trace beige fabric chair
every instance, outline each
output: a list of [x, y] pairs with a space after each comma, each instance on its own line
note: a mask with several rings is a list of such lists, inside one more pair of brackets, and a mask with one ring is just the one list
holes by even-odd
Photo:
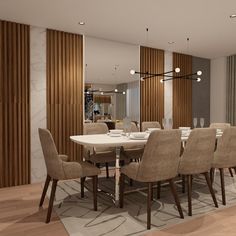
[[188, 139], [183, 153], [180, 159], [179, 169], [178, 172], [182, 175], [187, 176], [188, 180], [188, 213], [190, 217], [192, 214], [192, 206], [191, 199], [192, 179], [193, 175], [198, 174], [204, 174], [206, 181], [214, 202], [215, 206], [218, 207], [214, 192], [212, 187], [208, 172], [210, 171], [213, 159], [215, 145], [216, 135], [216, 130], [212, 128], [195, 128], [190, 134]]
[[181, 144], [181, 132], [178, 130], [162, 130], [158, 131], [155, 131], [151, 133], [144, 150], [144, 152], [140, 163], [136, 163], [134, 162], [121, 168], [120, 189], [120, 206], [122, 209], [123, 205], [124, 181], [125, 175], [132, 179], [141, 182], [149, 183], [148, 184], [147, 215], [147, 229], [150, 229], [151, 221], [151, 209], [152, 187], [152, 183], [165, 180], [169, 181], [172, 192], [174, 196], [177, 207], [181, 218], [183, 218], [183, 214], [175, 188], [173, 178], [176, 177], [179, 163], [179, 156]]
[[[221, 129], [223, 131], [227, 128], [229, 128], [231, 126], [230, 123], [211, 123], [210, 126], [210, 128]], [[214, 180], [214, 169], [212, 169], [211, 172], [211, 179], [213, 183]], [[234, 177], [233, 172], [231, 168], [228, 169], [231, 176], [232, 177]], [[217, 141], [216, 143], [215, 150], [217, 146]]]
[[230, 127], [230, 123], [211, 123], [210, 126], [210, 128], [221, 129], [223, 132], [225, 129]]
[[236, 127], [232, 127], [225, 129], [225, 130], [221, 138], [219, 138], [217, 144], [217, 148], [214, 154], [214, 160], [213, 158], [212, 168], [218, 168], [220, 171], [221, 184], [222, 200], [223, 205], [226, 205], [225, 189], [224, 178], [224, 168], [235, 168], [236, 166]]
[[[124, 160], [128, 160], [137, 159], [141, 158], [142, 154], [143, 154], [144, 146], [142, 145], [125, 145], [121, 150], [121, 159]], [[133, 122], [131, 122], [131, 132], [139, 132], [139, 130], [135, 123]], [[118, 122], [120, 123], [116, 123], [116, 129], [120, 129], [124, 130], [124, 126], [122, 122]]]
[[142, 132], [146, 132], [144, 131], [148, 130], [148, 128], [160, 128], [161, 130], [161, 126], [160, 123], [156, 121], [151, 121], [153, 122], [142, 122], [142, 130], [141, 128]]
[[[109, 176], [109, 168], [108, 163], [113, 162], [115, 162], [116, 157], [115, 148], [104, 147], [94, 148], [96, 147], [92, 148], [92, 149], [85, 146], [84, 147], [84, 154], [85, 160], [96, 164], [98, 167], [101, 163], [105, 163], [106, 165], [106, 169], [107, 179]], [[105, 134], [109, 132], [107, 125], [104, 123], [90, 123], [92, 124], [86, 123], [88, 124], [84, 124], [84, 134], [86, 135], [99, 134]]]
[[81, 198], [84, 194], [84, 183], [85, 177], [92, 177], [93, 179], [94, 208], [95, 212], [97, 209], [97, 177], [99, 173], [100, 175], [100, 170], [96, 167], [88, 163], [84, 162], [78, 163], [80, 162], [68, 162], [68, 157], [65, 155], [59, 155], [56, 148], [54, 141], [51, 134], [49, 130], [39, 128], [39, 136], [44, 156], [46, 166], [47, 170], [47, 176], [44, 187], [39, 206], [41, 207], [43, 204], [48, 187], [51, 180], [53, 181], [50, 199], [46, 221], [46, 223], [50, 223], [51, 214], [53, 206], [57, 184], [58, 180], [65, 180], [72, 179], [81, 178]]

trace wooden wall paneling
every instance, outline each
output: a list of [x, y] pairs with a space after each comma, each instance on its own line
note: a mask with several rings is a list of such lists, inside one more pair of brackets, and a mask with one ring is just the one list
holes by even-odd
[[52, 30], [47, 30], [47, 126], [53, 136], [59, 152], [69, 155], [72, 160], [77, 160], [81, 159], [82, 150], [80, 146], [71, 142], [69, 138], [71, 135], [82, 134], [83, 132], [83, 36], [64, 32]]
[[[141, 122], [144, 121], [158, 121], [161, 123], [162, 119], [164, 116], [164, 85], [159, 81], [164, 77], [155, 77], [141, 81], [140, 88], [140, 94], [141, 98], [140, 105], [141, 105], [140, 110], [140, 118]], [[140, 72], [160, 73], [164, 72], [164, 51], [162, 50], [151, 48], [141, 46], [140, 51]]]
[[30, 105], [29, 96], [30, 92], [29, 83], [30, 78], [29, 71], [30, 66], [29, 49], [30, 45], [29, 26], [5, 21], [0, 21], [0, 155], [0, 187], [5, 187], [31, 183], [30, 182], [30, 110], [29, 112]]
[[[177, 128], [181, 126], [192, 126], [192, 80], [182, 79], [177, 79], [173, 80], [173, 128]], [[192, 56], [177, 53], [173, 53], [173, 69], [177, 67], [179, 67], [181, 71], [177, 74], [178, 73], [174, 73], [175, 76], [180, 75], [191, 74], [192, 72]]]

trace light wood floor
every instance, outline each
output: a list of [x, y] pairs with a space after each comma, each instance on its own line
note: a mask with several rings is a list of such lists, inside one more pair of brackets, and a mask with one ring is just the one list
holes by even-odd
[[[50, 224], [45, 224], [44, 222], [46, 215], [48, 200], [45, 201], [45, 209], [40, 209], [37, 207], [42, 189], [41, 188], [41, 184], [34, 184], [30, 185], [16, 187], [0, 189], [0, 235], [3, 236], [47, 236], [66, 236], [68, 235], [63, 225], [59, 220], [55, 213], [52, 214], [52, 219]], [[224, 235], [231, 236], [236, 236], [236, 206], [234, 206], [206, 214], [206, 215], [168, 228], [163, 230], [149, 233], [148, 236], [172, 236], [176, 235], [187, 236], [200, 236], [204, 235], [211, 236], [220, 236]]]

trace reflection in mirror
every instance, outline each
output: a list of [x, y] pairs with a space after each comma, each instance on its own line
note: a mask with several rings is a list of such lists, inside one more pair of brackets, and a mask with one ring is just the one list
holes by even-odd
[[86, 37], [85, 40], [85, 116], [85, 122], [100, 122], [105, 120], [113, 121], [122, 120], [126, 117], [130, 117], [132, 121], [139, 122], [140, 112], [140, 87], [138, 74], [134, 76], [129, 73], [131, 68], [139, 71], [139, 46], [100, 39], [90, 37]]

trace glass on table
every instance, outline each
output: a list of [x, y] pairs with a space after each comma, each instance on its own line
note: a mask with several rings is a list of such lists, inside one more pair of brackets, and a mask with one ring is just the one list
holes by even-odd
[[204, 126], [204, 118], [200, 118], [200, 125], [202, 129]]
[[163, 118], [162, 121], [162, 125], [164, 130], [166, 127], [166, 118]]
[[196, 118], [193, 118], [193, 124], [194, 128], [197, 128], [198, 118], [194, 117]]
[[173, 127], [173, 120], [174, 119], [170, 118], [168, 120], [169, 129], [172, 129]]
[[129, 137], [131, 130], [131, 119], [129, 117], [125, 117], [123, 120], [123, 123], [124, 131], [127, 137]]

